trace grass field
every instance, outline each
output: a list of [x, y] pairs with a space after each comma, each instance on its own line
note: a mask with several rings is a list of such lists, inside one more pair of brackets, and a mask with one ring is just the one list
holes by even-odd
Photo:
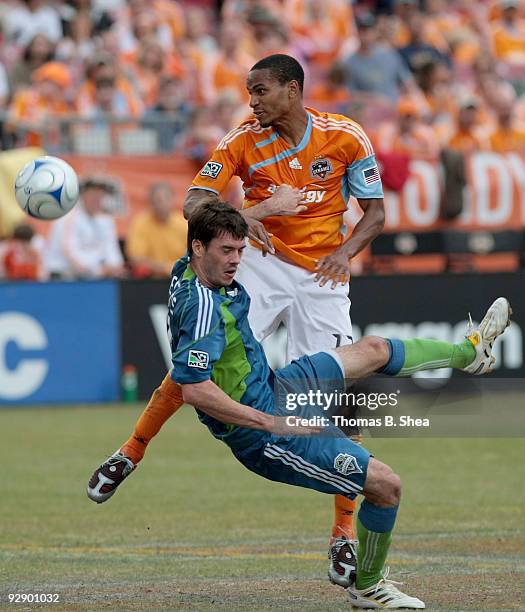
[[[284, 610], [349, 610], [344, 591], [327, 583], [326, 544], [332, 517], [332, 500], [321, 494], [264, 481], [239, 465], [224, 445], [212, 439], [190, 409], [182, 409], [151, 446], [144, 462], [109, 503], [98, 506], [86, 499], [85, 484], [93, 469], [126, 438], [141, 407], [110, 406], [42, 409], [11, 409], [0, 411], [1, 500], [0, 505], [0, 609], [37, 609], [39, 605], [9, 605], [7, 593], [58, 593], [61, 603], [43, 606], [58, 610]], [[429, 610], [525, 610], [525, 537], [524, 444], [522, 439], [475, 439], [375, 440], [366, 444], [376, 455], [394, 467], [404, 480], [404, 494], [390, 559], [392, 577], [405, 583], [407, 591], [424, 599]]]

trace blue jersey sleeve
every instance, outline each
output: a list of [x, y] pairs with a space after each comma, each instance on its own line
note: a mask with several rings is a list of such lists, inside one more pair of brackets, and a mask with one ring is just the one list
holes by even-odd
[[348, 188], [351, 195], [358, 199], [380, 199], [384, 197], [380, 175], [376, 160], [375, 155], [369, 155], [369, 156], [355, 161], [347, 167], [346, 176], [348, 184]]
[[170, 317], [170, 322], [172, 357], [173, 368], [171, 372], [171, 379], [180, 384], [188, 384], [202, 382], [210, 379], [214, 365], [220, 358], [225, 347], [225, 327], [219, 305], [214, 303], [212, 291], [203, 287], [198, 287], [194, 297], [186, 300], [184, 304], [179, 304], [174, 309]]

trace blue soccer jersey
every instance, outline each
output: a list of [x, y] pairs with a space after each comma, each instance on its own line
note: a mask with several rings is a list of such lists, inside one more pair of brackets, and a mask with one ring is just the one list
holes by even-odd
[[[274, 412], [273, 377], [261, 345], [254, 337], [247, 318], [250, 299], [244, 287], [235, 281], [228, 287], [208, 288], [202, 285], [189, 265], [189, 259], [186, 255], [174, 266], [169, 295], [168, 310], [168, 331], [171, 344], [173, 368], [171, 374], [172, 379], [179, 384], [190, 384], [211, 380], [234, 400], [264, 412]], [[226, 425], [198, 411], [200, 420], [208, 426], [213, 435], [224, 440], [244, 438], [256, 434], [251, 430]]]
[[[301, 358], [274, 373], [269, 368], [262, 346], [254, 337], [247, 319], [250, 299], [242, 285], [234, 281], [230, 286], [212, 289], [203, 286], [190, 267], [188, 256], [176, 263], [173, 272], [168, 305], [168, 330], [171, 344], [173, 368], [170, 375], [176, 383], [189, 384], [211, 380], [234, 400], [267, 413], [276, 413], [275, 400], [288, 392], [304, 392], [313, 387], [325, 393], [344, 389], [344, 378], [339, 361], [333, 354], [323, 352]], [[286, 436], [224, 424], [196, 409], [200, 420], [207, 425], [213, 435], [227, 443], [239, 461], [252, 471], [268, 479], [317, 490], [329, 494], [341, 494], [353, 499], [361, 491], [364, 484], [370, 455], [367, 451], [347, 438], [333, 424], [327, 431], [327, 437], [304, 437]], [[341, 463], [347, 466], [342, 472]]]

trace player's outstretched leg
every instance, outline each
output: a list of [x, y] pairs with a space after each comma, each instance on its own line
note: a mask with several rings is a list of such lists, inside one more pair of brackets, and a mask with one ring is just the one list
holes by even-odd
[[145, 409], [137, 421], [132, 435], [125, 444], [96, 469], [88, 482], [87, 494], [90, 499], [98, 503], [102, 503], [108, 500], [115, 492], [118, 487], [131, 473], [144, 456], [147, 446], [151, 440], [160, 430], [163, 425], [183, 403], [181, 387], [172, 381], [168, 373], [161, 384], [153, 393]]
[[365, 498], [362, 503], [357, 518], [357, 530], [359, 542], [357, 558], [358, 558], [356, 581], [348, 589], [348, 597], [352, 606], [357, 608], [424, 609], [426, 604], [417, 598], [407, 595], [396, 587], [396, 583], [388, 579], [388, 570], [385, 570], [385, 563], [390, 546], [401, 494], [401, 482], [398, 476], [386, 465], [371, 457], [363, 492]]
[[346, 377], [356, 379], [365, 377], [375, 372], [379, 372], [391, 376], [409, 376], [419, 371], [436, 369], [449, 367], [462, 370], [477, 375], [485, 374], [491, 371], [495, 362], [492, 350], [495, 339], [503, 333], [510, 323], [511, 309], [508, 300], [500, 297], [494, 301], [487, 311], [478, 328], [468, 330], [465, 340], [455, 344], [442, 341], [427, 339], [396, 340], [370, 336], [365, 337], [356, 344], [336, 349], [345, 370]]

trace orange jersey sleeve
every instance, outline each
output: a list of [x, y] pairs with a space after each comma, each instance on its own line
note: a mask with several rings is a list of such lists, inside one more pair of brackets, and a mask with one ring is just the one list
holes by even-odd
[[344, 242], [343, 217], [350, 195], [360, 199], [379, 199], [383, 197], [381, 182], [372, 146], [366, 134], [359, 125], [346, 117], [307, 109], [308, 123], [301, 142], [294, 148], [272, 128], [262, 128], [256, 120], [245, 122], [225, 136], [210, 159], [193, 181], [192, 188], [206, 189], [221, 194], [234, 174], [242, 178], [246, 208], [270, 197], [279, 185], [288, 184], [301, 190], [308, 209], [296, 216], [276, 216], [264, 218], [263, 223], [271, 234], [277, 251], [298, 265], [313, 270], [318, 259], [330, 253]]

